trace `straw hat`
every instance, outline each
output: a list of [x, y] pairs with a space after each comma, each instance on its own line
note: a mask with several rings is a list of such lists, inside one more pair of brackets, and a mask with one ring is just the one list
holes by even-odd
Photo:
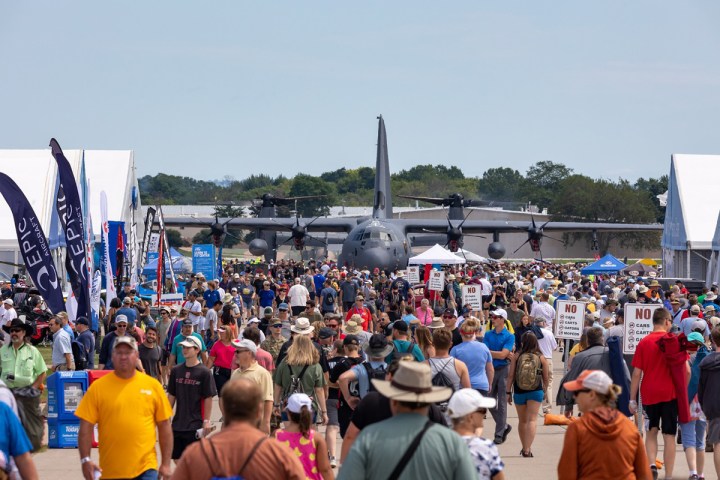
[[441, 317], [434, 317], [431, 323], [426, 326], [430, 329], [434, 329], [442, 328], [446, 327]]
[[309, 319], [305, 317], [300, 317], [296, 320], [296, 324], [290, 327], [292, 332], [303, 335], [308, 335], [314, 331], [314, 327], [310, 325]]
[[401, 362], [391, 381], [372, 379], [372, 383], [380, 394], [390, 399], [400, 401], [423, 403], [431, 403], [442, 402], [450, 398], [453, 392], [452, 388], [432, 386], [432, 373], [430, 367], [424, 363], [406, 361]]
[[346, 324], [343, 328], [344, 333], [349, 334], [357, 334], [363, 332], [362, 327], [356, 322], [351, 320], [346, 323]]

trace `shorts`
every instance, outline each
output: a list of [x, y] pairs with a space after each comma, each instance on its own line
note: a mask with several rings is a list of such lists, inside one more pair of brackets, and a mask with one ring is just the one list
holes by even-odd
[[660, 428], [663, 435], [676, 435], [678, 423], [677, 421], [678, 415], [678, 411], [677, 400], [673, 399], [673, 400], [650, 405], [643, 405], [643, 409], [645, 410], [648, 420], [648, 429]]
[[302, 306], [292, 306], [291, 308], [292, 314], [295, 318], [296, 317], [305, 310], [306, 307], [301, 305]]
[[170, 355], [167, 351], [163, 349], [161, 355], [160, 365], [163, 366], [167, 366], [168, 364], [169, 359]]
[[196, 431], [173, 431], [173, 439], [174, 439], [172, 455], [171, 459], [175, 460], [179, 459], [187, 447], [198, 440], [196, 436]]
[[544, 396], [543, 390], [538, 390], [522, 393], [514, 393], [513, 400], [516, 405], [526, 405], [528, 401], [535, 401], [539, 403], [542, 403]]
[[715, 418], [708, 421], [707, 430], [708, 428], [707, 442], [713, 445], [720, 443], [720, 418]]
[[328, 417], [328, 421], [327, 426], [339, 426], [338, 413], [338, 405], [339, 399], [327, 399], [326, 402], [327, 413]]
[[705, 449], [705, 436], [707, 425], [707, 421], [698, 419], [685, 423], [681, 423], [680, 427], [682, 435], [682, 441], [683, 449], [692, 448], [702, 451]]

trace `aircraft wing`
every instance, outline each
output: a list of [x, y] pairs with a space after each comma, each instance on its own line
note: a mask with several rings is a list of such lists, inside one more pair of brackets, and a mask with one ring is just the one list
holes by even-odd
[[[232, 227], [250, 230], [259, 229], [263, 230], [286, 231], [290, 229], [296, 225], [296, 220], [293, 216], [292, 218], [236, 218], [232, 219], [224, 218], [218, 218], [219, 223], [227, 223], [227, 227]], [[334, 232], [349, 233], [357, 224], [357, 219], [335, 218], [301, 218], [299, 223], [307, 225], [307, 232]], [[195, 217], [185, 216], [183, 217], [165, 217], [164, 220], [165, 225], [176, 227], [196, 227], [209, 228], [211, 224], [215, 222], [215, 217]]]
[[[628, 232], [651, 231], [663, 231], [663, 225], [659, 224], [594, 223], [588, 222], [561, 222], [551, 221], [546, 224], [536, 221], [537, 227], [542, 227], [545, 232], [590, 232], [594, 231], [601, 232]], [[496, 232], [503, 233], [525, 231], [532, 226], [531, 221], [474, 220], [468, 220], [463, 223], [462, 228], [463, 233], [491, 233]], [[395, 221], [404, 229], [405, 233], [445, 233], [449, 225], [447, 220], [415, 219], [399, 219]], [[460, 226], [461, 220], [454, 220], [451, 224], [455, 227]]]

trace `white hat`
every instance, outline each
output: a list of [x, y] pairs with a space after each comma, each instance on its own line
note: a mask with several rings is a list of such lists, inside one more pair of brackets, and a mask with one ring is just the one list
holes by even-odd
[[202, 350], [202, 345], [201, 340], [193, 336], [187, 336], [183, 341], [179, 342], [179, 345], [185, 347], [194, 348], [192, 347], [199, 349], [197, 350]]
[[11, 306], [15, 304], [11, 298], [8, 298], [3, 301], [4, 304], [12, 305]]
[[312, 401], [309, 396], [303, 393], [293, 393], [288, 399], [287, 407], [286, 407], [289, 412], [298, 414], [301, 413], [303, 406], [307, 407], [312, 412]]
[[120, 314], [116, 316], [114, 322], [115, 324], [120, 323], [124, 323], [129, 324], [127, 316], [122, 314]]
[[506, 320], [508, 319], [506, 310], [500, 308], [490, 312], [490, 315], [494, 316], [498, 316], [503, 318]]
[[256, 344], [252, 341], [248, 339], [244, 339], [240, 340], [234, 338], [231, 343], [236, 350], [241, 350], [245, 349], [250, 351], [254, 354], [258, 353], [257, 352], [257, 348]]
[[247, 323], [248, 325], [256, 323], [260, 323], [261, 321], [256, 317], [252, 317], [254, 318], [249, 319]]
[[607, 394], [609, 391], [613, 383], [611, 378], [603, 370], [584, 370], [577, 378], [576, 380], [564, 383], [563, 386], [567, 391], [576, 391], [586, 389], [592, 390], [601, 394]]
[[449, 401], [447, 407], [447, 412], [450, 417], [455, 419], [464, 417], [476, 411], [480, 408], [495, 408], [497, 401], [492, 398], [482, 396], [478, 391], [471, 388], [464, 388], [455, 392]]
[[117, 348], [120, 344], [127, 344], [132, 348], [137, 351], [138, 349], [137, 342], [133, 337], [126, 335], [117, 336], [115, 340], [113, 345], [113, 349]]
[[314, 331], [314, 327], [310, 325], [309, 319], [305, 317], [299, 317], [296, 321], [295, 325], [291, 326], [291, 331], [299, 334], [306, 335], [310, 334]]

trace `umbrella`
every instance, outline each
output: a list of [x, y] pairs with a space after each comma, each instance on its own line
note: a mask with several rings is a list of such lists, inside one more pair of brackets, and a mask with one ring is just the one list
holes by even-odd
[[641, 261], [624, 268], [621, 272], [626, 275], [635, 276], [652, 276], [651, 274], [657, 275], [658, 271], [653, 267], [643, 263]]

